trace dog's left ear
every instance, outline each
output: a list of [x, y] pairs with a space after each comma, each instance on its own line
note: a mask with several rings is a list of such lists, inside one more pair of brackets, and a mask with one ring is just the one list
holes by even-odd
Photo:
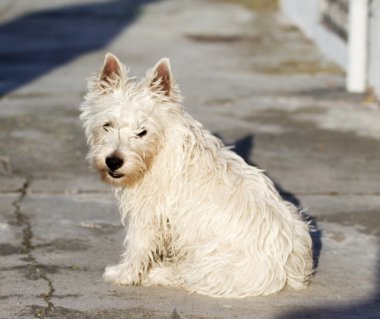
[[156, 92], [160, 92], [167, 96], [170, 96], [173, 88], [172, 76], [169, 59], [167, 58], [163, 58], [155, 65], [151, 74], [148, 78], [148, 84], [149, 88]]
[[104, 60], [104, 63], [100, 72], [99, 79], [102, 87], [104, 88], [115, 85], [123, 76], [123, 67], [121, 63], [118, 58], [114, 55], [110, 53], [107, 53]]

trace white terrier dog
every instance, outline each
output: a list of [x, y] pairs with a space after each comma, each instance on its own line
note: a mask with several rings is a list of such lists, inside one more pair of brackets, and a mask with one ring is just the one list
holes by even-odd
[[126, 228], [125, 251], [119, 264], [107, 267], [104, 274], [105, 280], [122, 285], [161, 285], [182, 287], [189, 291], [216, 297], [237, 298], [277, 293], [287, 286], [294, 289], [300, 289], [308, 285], [312, 272], [312, 244], [308, 226], [292, 204], [282, 200], [270, 179], [260, 169], [248, 165], [236, 154], [225, 147], [219, 139], [215, 137], [183, 110], [181, 97], [173, 79], [168, 59], [161, 59], [143, 81], [139, 82], [127, 76], [125, 68], [113, 54], [107, 54], [100, 74], [90, 79], [88, 86], [89, 91], [81, 108], [87, 140], [90, 147], [88, 159], [99, 172], [103, 180], [113, 186], [119, 202], [122, 221]]

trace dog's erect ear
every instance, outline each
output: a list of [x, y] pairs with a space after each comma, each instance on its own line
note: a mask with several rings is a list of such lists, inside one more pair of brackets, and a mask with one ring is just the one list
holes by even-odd
[[122, 78], [123, 74], [123, 67], [121, 63], [118, 58], [114, 55], [110, 53], [106, 53], [104, 63], [100, 73], [100, 77], [99, 78], [103, 86], [108, 86], [114, 84], [118, 82], [117, 80]]
[[173, 84], [172, 81], [172, 75], [170, 67], [170, 63], [168, 58], [162, 58], [154, 67], [148, 82], [149, 86], [152, 90], [162, 92], [165, 96], [170, 96], [172, 89]]

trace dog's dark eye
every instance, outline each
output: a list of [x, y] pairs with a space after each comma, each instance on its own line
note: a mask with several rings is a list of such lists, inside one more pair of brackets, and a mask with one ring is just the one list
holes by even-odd
[[108, 122], [103, 125], [103, 129], [106, 131], [109, 131], [110, 128], [112, 128], [112, 123], [110, 122]]
[[136, 135], [141, 138], [142, 137], [146, 135], [147, 133], [147, 132], [145, 129], [143, 130]]

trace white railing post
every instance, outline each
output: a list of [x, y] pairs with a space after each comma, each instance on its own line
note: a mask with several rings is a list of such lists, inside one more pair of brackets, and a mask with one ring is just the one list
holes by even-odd
[[350, 0], [349, 5], [348, 34], [348, 58], [346, 87], [349, 92], [356, 93], [362, 93], [365, 91], [367, 82], [367, 59], [368, 45], [367, 41], [368, 21], [368, 0]]

